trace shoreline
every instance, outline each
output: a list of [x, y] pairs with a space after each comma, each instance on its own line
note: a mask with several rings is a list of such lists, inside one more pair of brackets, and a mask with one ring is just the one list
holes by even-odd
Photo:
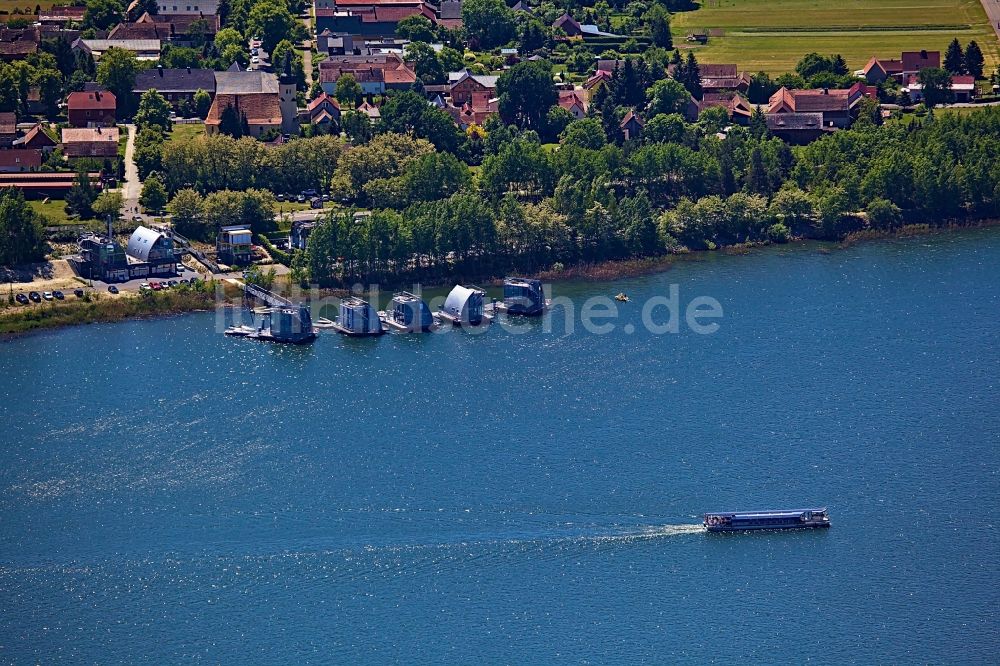
[[[153, 292], [148, 295], [109, 300], [71, 301], [26, 310], [11, 306], [0, 310], [0, 342], [5, 342], [25, 335], [69, 326], [146, 319], [217, 309], [214, 281], [206, 283], [206, 289], [198, 291]], [[752, 243], [726, 246], [717, 250], [685, 251], [653, 257], [607, 261], [570, 266], [558, 271], [541, 271], [525, 276], [554, 283], [572, 281], [601, 282], [635, 278], [666, 272], [682, 261], [698, 261], [704, 254], [716, 253], [745, 256], [763, 248], [775, 246], [771, 243]], [[829, 253], [832, 249], [846, 249], [863, 242], [893, 240], [943, 234], [958, 231], [1000, 227], [999, 219], [938, 226], [923, 224], [905, 225], [893, 231], [878, 231], [870, 230], [855, 232], [838, 241], [831, 241], [797, 238], [783, 245], [803, 249], [812, 244], [818, 245], [817, 251]], [[320, 295], [337, 297], [349, 294], [345, 289], [323, 289]], [[500, 279], [492, 279], [482, 284], [495, 287], [503, 284]], [[428, 283], [427, 287], [446, 286], [446, 282], [439, 285]]]

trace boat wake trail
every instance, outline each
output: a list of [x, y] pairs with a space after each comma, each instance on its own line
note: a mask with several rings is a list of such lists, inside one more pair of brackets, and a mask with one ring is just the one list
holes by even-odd
[[589, 535], [580, 537], [581, 540], [587, 540], [597, 542], [624, 542], [655, 539], [665, 537], [698, 534], [706, 531], [703, 525], [695, 524], [678, 524], [670, 525], [653, 526], [610, 534], [598, 535]]

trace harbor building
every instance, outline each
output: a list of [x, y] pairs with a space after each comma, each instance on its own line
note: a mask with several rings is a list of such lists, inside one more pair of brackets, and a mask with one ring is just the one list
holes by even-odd
[[223, 263], [231, 265], [235, 264], [244, 265], [251, 263], [252, 257], [252, 232], [249, 224], [222, 227], [217, 235], [216, 248], [218, 260]]
[[68, 259], [80, 277], [107, 282], [119, 282], [154, 276], [168, 276], [176, 274], [177, 257], [171, 238], [160, 232], [140, 226], [131, 236], [125, 249], [115, 240], [111, 228], [105, 235], [89, 232], [82, 235], [78, 241], [78, 254]]
[[129, 277], [129, 268], [127, 256], [123, 247], [110, 236], [104, 236], [93, 232], [89, 232], [80, 237], [78, 242], [79, 250], [78, 257], [70, 259], [78, 274], [84, 278], [109, 282], [127, 281]]
[[504, 279], [503, 294], [503, 306], [508, 314], [535, 316], [543, 313], [546, 306], [541, 281], [536, 279], [529, 279], [513, 277], [509, 277]]
[[341, 301], [338, 320], [334, 329], [343, 334], [353, 336], [365, 336], [380, 335], [385, 332], [378, 314], [377, 310], [366, 301], [357, 297], [350, 297]]
[[441, 317], [455, 325], [462, 326], [477, 326], [489, 319], [485, 315], [485, 291], [476, 287], [467, 287], [460, 285], [456, 285], [447, 296], [445, 303], [440, 312]]
[[126, 251], [129, 261], [129, 268], [130, 278], [171, 275], [176, 272], [177, 257], [174, 248], [172, 239], [161, 232], [141, 226], [134, 231], [129, 240]]
[[434, 324], [433, 315], [426, 303], [418, 296], [408, 292], [399, 292], [393, 296], [390, 309], [386, 314], [386, 324], [398, 330], [412, 332], [430, 330]]

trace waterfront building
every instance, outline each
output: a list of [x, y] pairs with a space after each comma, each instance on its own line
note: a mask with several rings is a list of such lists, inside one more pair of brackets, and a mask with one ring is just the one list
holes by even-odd
[[387, 314], [387, 324], [410, 332], [430, 330], [434, 323], [433, 315], [426, 303], [418, 296], [408, 292], [399, 292], [393, 296], [390, 310]]
[[385, 332], [382, 326], [377, 310], [366, 301], [357, 297], [349, 297], [340, 302], [340, 312], [336, 328], [337, 331], [347, 335], [358, 336], [380, 335]]
[[222, 227], [217, 236], [216, 249], [218, 260], [229, 265], [236, 264], [244, 265], [250, 263], [252, 259], [252, 232], [249, 224]]
[[545, 308], [545, 301], [541, 281], [536, 279], [529, 279], [513, 277], [509, 277], [504, 279], [504, 297], [503, 301], [504, 307], [509, 314], [532, 315], [541, 315]]
[[482, 323], [484, 319], [485, 300], [485, 291], [475, 287], [467, 287], [460, 285], [456, 285], [449, 294], [441, 311], [442, 316], [456, 325], [467, 325], [476, 326]]

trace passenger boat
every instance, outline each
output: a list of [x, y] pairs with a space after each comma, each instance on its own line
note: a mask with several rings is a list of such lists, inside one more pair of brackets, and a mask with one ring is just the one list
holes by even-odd
[[706, 529], [711, 532], [725, 532], [755, 530], [777, 530], [815, 528], [830, 528], [830, 521], [825, 507], [817, 509], [705, 513], [703, 523]]

